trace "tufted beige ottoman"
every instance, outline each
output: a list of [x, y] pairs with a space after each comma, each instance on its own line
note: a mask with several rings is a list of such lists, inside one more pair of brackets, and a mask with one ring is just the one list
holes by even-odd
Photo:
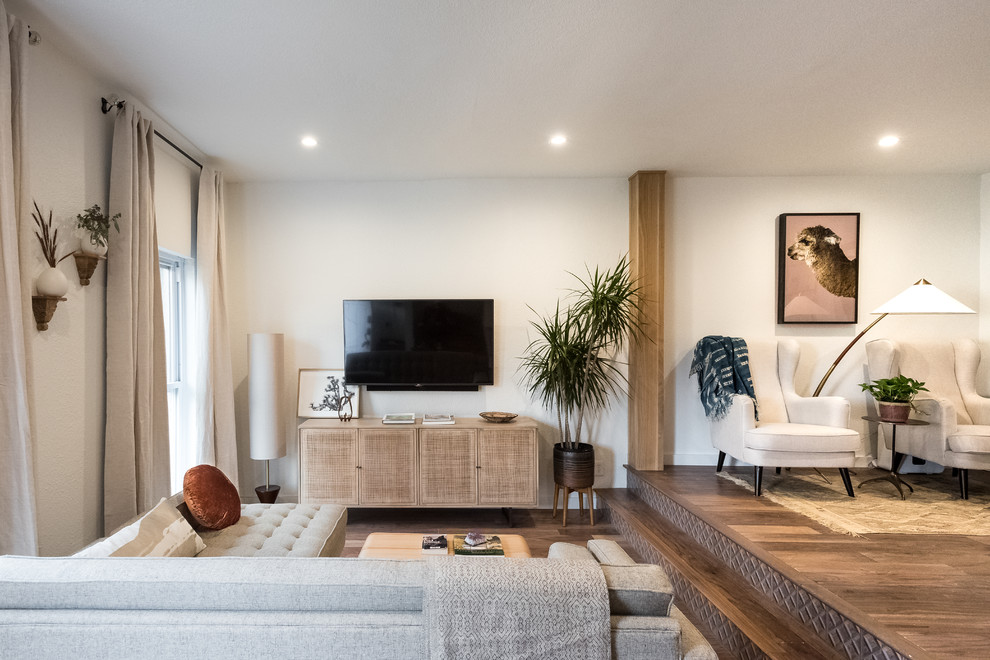
[[220, 531], [203, 531], [199, 533], [207, 547], [197, 557], [235, 556], [248, 557], [260, 556], [335, 557], [341, 554], [345, 542], [347, 512], [346, 507], [332, 504], [254, 504], [242, 505], [240, 521]]

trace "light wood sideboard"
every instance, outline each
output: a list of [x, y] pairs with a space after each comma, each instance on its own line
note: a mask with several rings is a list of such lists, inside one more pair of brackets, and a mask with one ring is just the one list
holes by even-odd
[[538, 425], [529, 418], [517, 418], [511, 423], [495, 424], [472, 418], [457, 418], [454, 425], [428, 425], [417, 419], [415, 424], [385, 425], [378, 419], [363, 418], [346, 422], [330, 419], [310, 419], [298, 427], [300, 484], [299, 502], [341, 504], [353, 507], [536, 507], [538, 494]]

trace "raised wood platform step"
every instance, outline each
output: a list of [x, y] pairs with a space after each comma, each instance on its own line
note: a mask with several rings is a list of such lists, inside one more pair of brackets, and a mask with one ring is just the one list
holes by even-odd
[[613, 526], [623, 532], [623, 537], [647, 560], [663, 566], [674, 584], [678, 606], [687, 612], [709, 638], [715, 639], [735, 657], [748, 659], [763, 658], [809, 659], [846, 657], [824, 642], [781, 607], [768, 599], [737, 573], [628, 489], [601, 489], [596, 491], [601, 505]]
[[[804, 580], [799, 573], [715, 519], [706, 519], [708, 509], [694, 505], [672, 489], [663, 488], [664, 479], [651, 478], [654, 473], [641, 473], [627, 467], [629, 489], [597, 490], [602, 508], [611, 525], [623, 534], [623, 539], [646, 559], [665, 566], [678, 591], [677, 597], [710, 638], [719, 640], [739, 658], [806, 658], [829, 657], [883, 659], [904, 658], [923, 659], [932, 655], [821, 586]], [[697, 494], [705, 501], [722, 498], [723, 493]]]

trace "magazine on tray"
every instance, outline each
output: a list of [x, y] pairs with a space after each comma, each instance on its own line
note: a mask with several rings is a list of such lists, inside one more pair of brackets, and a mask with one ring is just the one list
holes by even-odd
[[390, 413], [384, 415], [382, 422], [385, 424], [411, 424], [415, 423], [415, 413]]
[[448, 544], [446, 535], [442, 534], [423, 534], [422, 549], [423, 554], [433, 554], [444, 555], [448, 554]]

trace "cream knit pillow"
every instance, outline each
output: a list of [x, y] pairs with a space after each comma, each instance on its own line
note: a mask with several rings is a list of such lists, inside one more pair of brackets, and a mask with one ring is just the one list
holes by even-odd
[[192, 557], [206, 548], [205, 544], [179, 512], [163, 498], [155, 507], [139, 520], [109, 537], [81, 551], [73, 556], [82, 557]]

